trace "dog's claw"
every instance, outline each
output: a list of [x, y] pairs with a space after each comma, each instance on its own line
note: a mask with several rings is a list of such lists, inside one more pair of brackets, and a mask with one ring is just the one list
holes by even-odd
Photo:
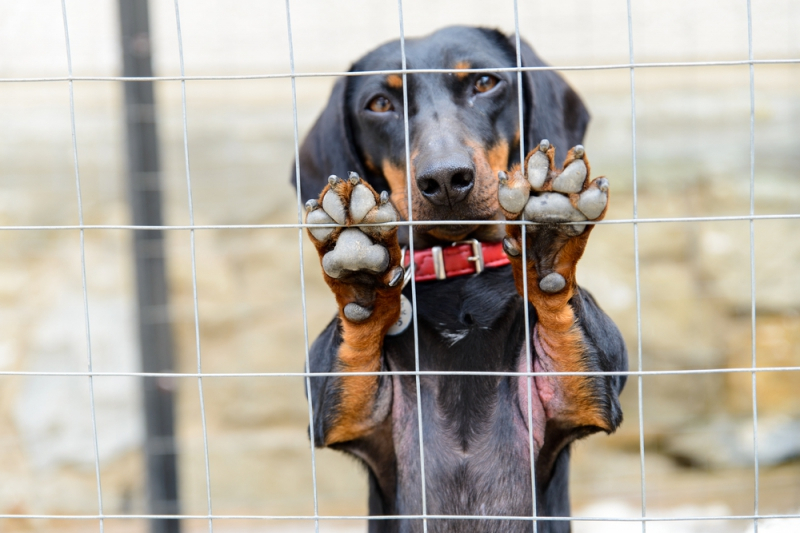
[[538, 147], [541, 152], [546, 153], [550, 148], [550, 143], [548, 139], [542, 139]]
[[498, 179], [501, 184], [506, 183], [507, 183], [508, 179], [508, 176], [506, 172], [502, 171], [498, 171]]
[[314, 199], [309, 199], [305, 204], [305, 208], [307, 212], [311, 212], [319, 207], [319, 205], [318, 201]]
[[387, 204], [389, 201], [389, 197], [390, 199], [389, 193], [386, 191], [382, 191], [380, 195], [380, 204], [383, 205]]
[[502, 242], [504, 252], [509, 256], [516, 257], [520, 255], [521, 251], [514, 240], [507, 236], [505, 236]]
[[400, 266], [398, 266], [393, 269], [391, 278], [388, 284], [391, 287], [395, 287], [403, 279], [405, 274], [405, 270]]
[[539, 283], [539, 288], [543, 291], [549, 293], [555, 293], [563, 289], [566, 284], [565, 278], [560, 274], [556, 272], [551, 272], [551, 273], [542, 278]]
[[359, 175], [355, 172], [350, 171], [348, 175], [350, 183], [353, 185], [357, 185], [360, 181], [360, 179]]
[[573, 149], [573, 153], [574, 157], [578, 159], [582, 159], [583, 158], [585, 154], [585, 150], [583, 146], [584, 145], [576, 145]]
[[335, 175], [330, 175], [328, 178], [328, 182], [330, 186], [332, 186], [337, 182], [339, 178]]
[[343, 310], [345, 317], [349, 320], [353, 322], [362, 322], [366, 320], [371, 316], [372, 312], [371, 310], [360, 305], [355, 303], [350, 303], [346, 304]]

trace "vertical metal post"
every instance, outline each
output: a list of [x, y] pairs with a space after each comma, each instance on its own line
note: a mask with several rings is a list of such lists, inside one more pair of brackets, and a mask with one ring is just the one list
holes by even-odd
[[[152, 81], [123, 82], [124, 88], [127, 141], [129, 199], [134, 225], [162, 226], [160, 169], [153, 85]], [[168, 372], [173, 370], [172, 337], [169, 318], [163, 232], [159, 230], [135, 230], [133, 234], [136, 275], [142, 372]], [[143, 381], [146, 425], [146, 451], [148, 505], [150, 514], [179, 514], [177, 471], [177, 456], [174, 433], [173, 380], [167, 378], [145, 377]], [[152, 77], [148, 7], [148, 0], [118, 0], [124, 77]], [[177, 533], [181, 529], [178, 519], [152, 519], [151, 526], [152, 533]]]

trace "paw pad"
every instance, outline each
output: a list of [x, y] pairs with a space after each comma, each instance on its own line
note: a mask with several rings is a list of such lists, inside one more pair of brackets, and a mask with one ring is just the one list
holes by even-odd
[[354, 322], [362, 322], [366, 320], [371, 316], [372, 312], [371, 310], [356, 303], [352, 302], [344, 307], [343, 311], [346, 318]]
[[577, 203], [577, 207], [588, 219], [594, 219], [600, 216], [605, 208], [608, 201], [608, 180], [605, 178], [599, 178], [585, 191], [581, 195]]
[[376, 201], [373, 192], [368, 189], [365, 185], [359, 184], [354, 187], [354, 188], [350, 198], [350, 212], [353, 222], [357, 224], [361, 222], [366, 216], [376, 205]]
[[498, 174], [500, 185], [498, 192], [498, 199], [503, 208], [510, 212], [519, 213], [524, 209], [530, 195], [530, 188], [524, 181], [515, 179], [513, 183], [509, 184], [508, 175], [504, 172], [500, 171]]
[[373, 244], [367, 235], [355, 228], [349, 228], [342, 231], [333, 250], [324, 255], [322, 263], [323, 268], [328, 275], [334, 278], [339, 278], [344, 271], [355, 271], [366, 270], [377, 274], [385, 271], [388, 266], [389, 256], [386, 248], [377, 244]]
[[[527, 203], [524, 210], [526, 219], [539, 222], [579, 222], [587, 220], [586, 216], [572, 206], [568, 197], [554, 192], [547, 192], [537, 196], [531, 197]], [[565, 233], [577, 235], [584, 231], [585, 225], [567, 225], [562, 228]]]
[[560, 274], [556, 272], [552, 272], [541, 279], [539, 283], [539, 288], [543, 291], [549, 293], [554, 293], [563, 289], [566, 284], [565, 278]]
[[581, 159], [576, 159], [568, 165], [561, 174], [554, 178], [552, 184], [552, 190], [564, 193], [577, 193], [581, 191], [587, 176], [587, 168], [585, 162]]

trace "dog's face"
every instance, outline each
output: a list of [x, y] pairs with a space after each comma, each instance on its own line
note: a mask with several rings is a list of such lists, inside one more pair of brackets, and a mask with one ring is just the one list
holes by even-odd
[[[395, 207], [407, 218], [409, 206], [416, 221], [442, 221], [443, 224], [414, 226], [422, 245], [475, 237], [486, 241], [501, 239], [502, 227], [493, 225], [464, 225], [447, 221], [488, 220], [498, 218], [497, 174], [520, 160], [519, 92], [516, 72], [453, 72], [407, 74], [409, 169], [406, 164], [403, 79], [399, 74], [350, 76], [338, 81], [327, 107], [302, 146], [300, 160], [302, 196], [309, 199], [320, 192], [329, 174], [343, 175], [356, 170], [378, 190], [389, 190]], [[513, 40], [494, 30], [451, 26], [423, 38], [406, 40], [406, 65], [408, 69], [490, 69], [516, 66], [516, 51]], [[536, 71], [523, 74], [523, 106], [526, 150], [546, 137], [565, 155], [566, 149], [582, 137], [589, 118], [579, 98], [554, 71]], [[396, 40], [374, 50], [352, 65], [352, 72], [402, 69], [400, 43]], [[526, 44], [521, 51], [524, 66], [543, 65], [530, 48]]]
[[[488, 220], [497, 216], [497, 172], [508, 168], [510, 153], [519, 154], [519, 114], [516, 75], [508, 72], [486, 73], [427, 73], [407, 75], [411, 193], [407, 189], [403, 85], [402, 76], [395, 74], [351, 78], [346, 96], [346, 105], [357, 150], [368, 171], [384, 176], [391, 190], [392, 201], [406, 217], [410, 198], [414, 220]], [[515, 66], [515, 52], [500, 33], [475, 29], [448, 28], [423, 39], [408, 40], [406, 44], [407, 69], [471, 69]], [[402, 68], [398, 43], [390, 43], [375, 50], [354, 65], [354, 72]], [[433, 226], [420, 226], [419, 231], [441, 240], [459, 240], [474, 232], [476, 227], [457, 224], [444, 224]], [[494, 230], [495, 226], [478, 226]]]

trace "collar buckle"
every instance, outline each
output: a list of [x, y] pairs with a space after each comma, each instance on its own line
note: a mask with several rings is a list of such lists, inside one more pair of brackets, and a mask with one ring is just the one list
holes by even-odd
[[482, 272], [485, 268], [482, 244], [476, 239], [469, 239], [471, 240], [460, 241], [452, 243], [452, 247], [459, 244], [471, 244], [473, 255], [467, 258], [467, 260], [475, 263], [475, 273], [478, 274]]

